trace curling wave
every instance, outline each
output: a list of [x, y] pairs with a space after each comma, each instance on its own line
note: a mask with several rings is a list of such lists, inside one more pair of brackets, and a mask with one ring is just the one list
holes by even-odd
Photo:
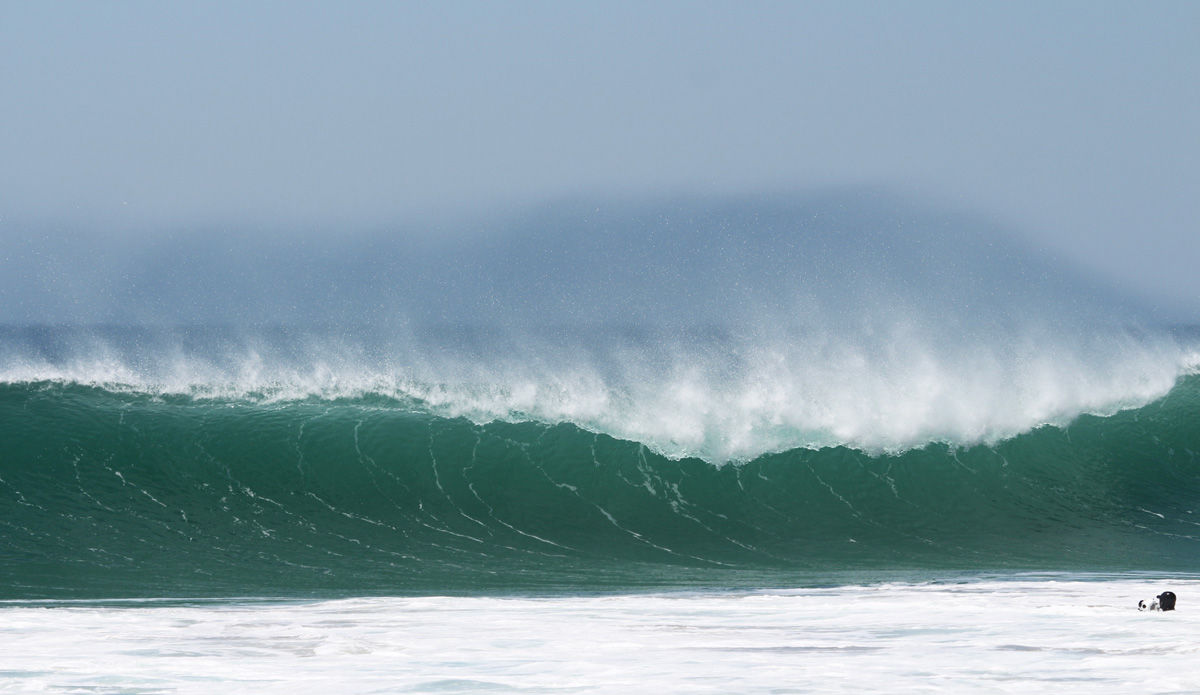
[[432, 414], [417, 400], [378, 395], [282, 401], [140, 392], [50, 381], [0, 385], [0, 420], [6, 451], [0, 462], [0, 550], [7, 568], [0, 591], [6, 597], [56, 596], [353, 594], [561, 588], [580, 590], [718, 583], [789, 583], [800, 573], [902, 569], [1191, 569], [1200, 554], [1195, 501], [1200, 498], [1200, 377], [1188, 376], [1158, 402], [1106, 416], [1080, 416], [1067, 427], [1042, 427], [994, 444], [963, 447], [934, 444], [900, 453], [872, 455], [845, 447], [799, 448], [721, 467], [693, 458], [668, 459], [641, 444], [563, 424], [494, 421], [485, 424]]

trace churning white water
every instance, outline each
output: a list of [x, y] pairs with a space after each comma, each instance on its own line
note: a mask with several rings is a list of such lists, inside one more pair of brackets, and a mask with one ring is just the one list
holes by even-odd
[[[523, 598], [481, 597], [363, 598], [315, 602], [229, 601], [205, 602], [8, 602], [0, 605], [0, 692], [145, 693], [654, 693], [853, 693], [943, 692], [964, 693], [1179, 693], [1200, 691], [1200, 579], [1125, 576], [1088, 582], [1065, 574], [1058, 578], [862, 586], [753, 592]], [[1179, 595], [1178, 610], [1166, 613], [1139, 613], [1136, 602], [1166, 590]]]

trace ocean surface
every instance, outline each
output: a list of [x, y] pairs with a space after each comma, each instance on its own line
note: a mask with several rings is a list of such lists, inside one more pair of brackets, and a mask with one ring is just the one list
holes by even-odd
[[[179, 240], [107, 249], [90, 264], [30, 250], [23, 275], [0, 285], [0, 562], [0, 692], [393, 692], [1129, 692], [1191, 692], [1200, 684], [1184, 663], [1199, 649], [1191, 610], [1200, 576], [1200, 335], [1016, 245], [962, 230], [969, 220], [880, 205], [873, 198], [818, 197], [798, 202], [554, 209], [449, 243], [383, 244], [380, 235], [291, 247], [259, 262], [253, 243], [221, 241], [206, 254]], [[1135, 605], [1167, 589], [1180, 595], [1176, 613], [1139, 614]]]

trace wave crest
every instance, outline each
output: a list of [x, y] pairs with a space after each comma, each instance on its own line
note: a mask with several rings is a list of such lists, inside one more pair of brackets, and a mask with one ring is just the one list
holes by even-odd
[[823, 333], [765, 337], [726, 334], [699, 339], [554, 337], [492, 338], [452, 348], [425, 340], [390, 338], [369, 343], [308, 336], [301, 341], [227, 340], [219, 350], [188, 347], [178, 334], [143, 335], [134, 330], [81, 340], [77, 330], [56, 336], [57, 347], [11, 351], [0, 366], [0, 381], [11, 383], [60, 382], [157, 395], [267, 403], [374, 398], [443, 417], [463, 417], [480, 424], [492, 421], [566, 423], [645, 445], [671, 458], [696, 457], [715, 462], [741, 461], [788, 449], [846, 446], [870, 453], [895, 453], [938, 442], [959, 446], [995, 443], [1045, 424], [1065, 425], [1083, 413], [1106, 414], [1146, 404], [1166, 394], [1182, 375], [1197, 370], [1197, 352], [1178, 340], [1129, 332], [1103, 332], [1086, 338], [1028, 332], [997, 342], [937, 342], [925, 333], [901, 326], [863, 338], [835, 340]]

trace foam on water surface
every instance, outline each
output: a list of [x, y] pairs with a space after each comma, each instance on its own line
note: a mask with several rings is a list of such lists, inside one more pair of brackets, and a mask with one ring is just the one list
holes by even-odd
[[[495, 693], [886, 693], [939, 691], [961, 693], [1179, 693], [1200, 690], [1194, 656], [1200, 649], [1200, 613], [1188, 608], [1200, 594], [1197, 578], [1125, 575], [1097, 581], [1064, 576], [743, 592], [553, 597], [467, 597], [364, 598], [319, 602], [268, 601], [0, 603], [0, 692], [199, 693]], [[1139, 613], [1136, 602], [1166, 590], [1179, 594], [1179, 609], [1172, 613]]]

